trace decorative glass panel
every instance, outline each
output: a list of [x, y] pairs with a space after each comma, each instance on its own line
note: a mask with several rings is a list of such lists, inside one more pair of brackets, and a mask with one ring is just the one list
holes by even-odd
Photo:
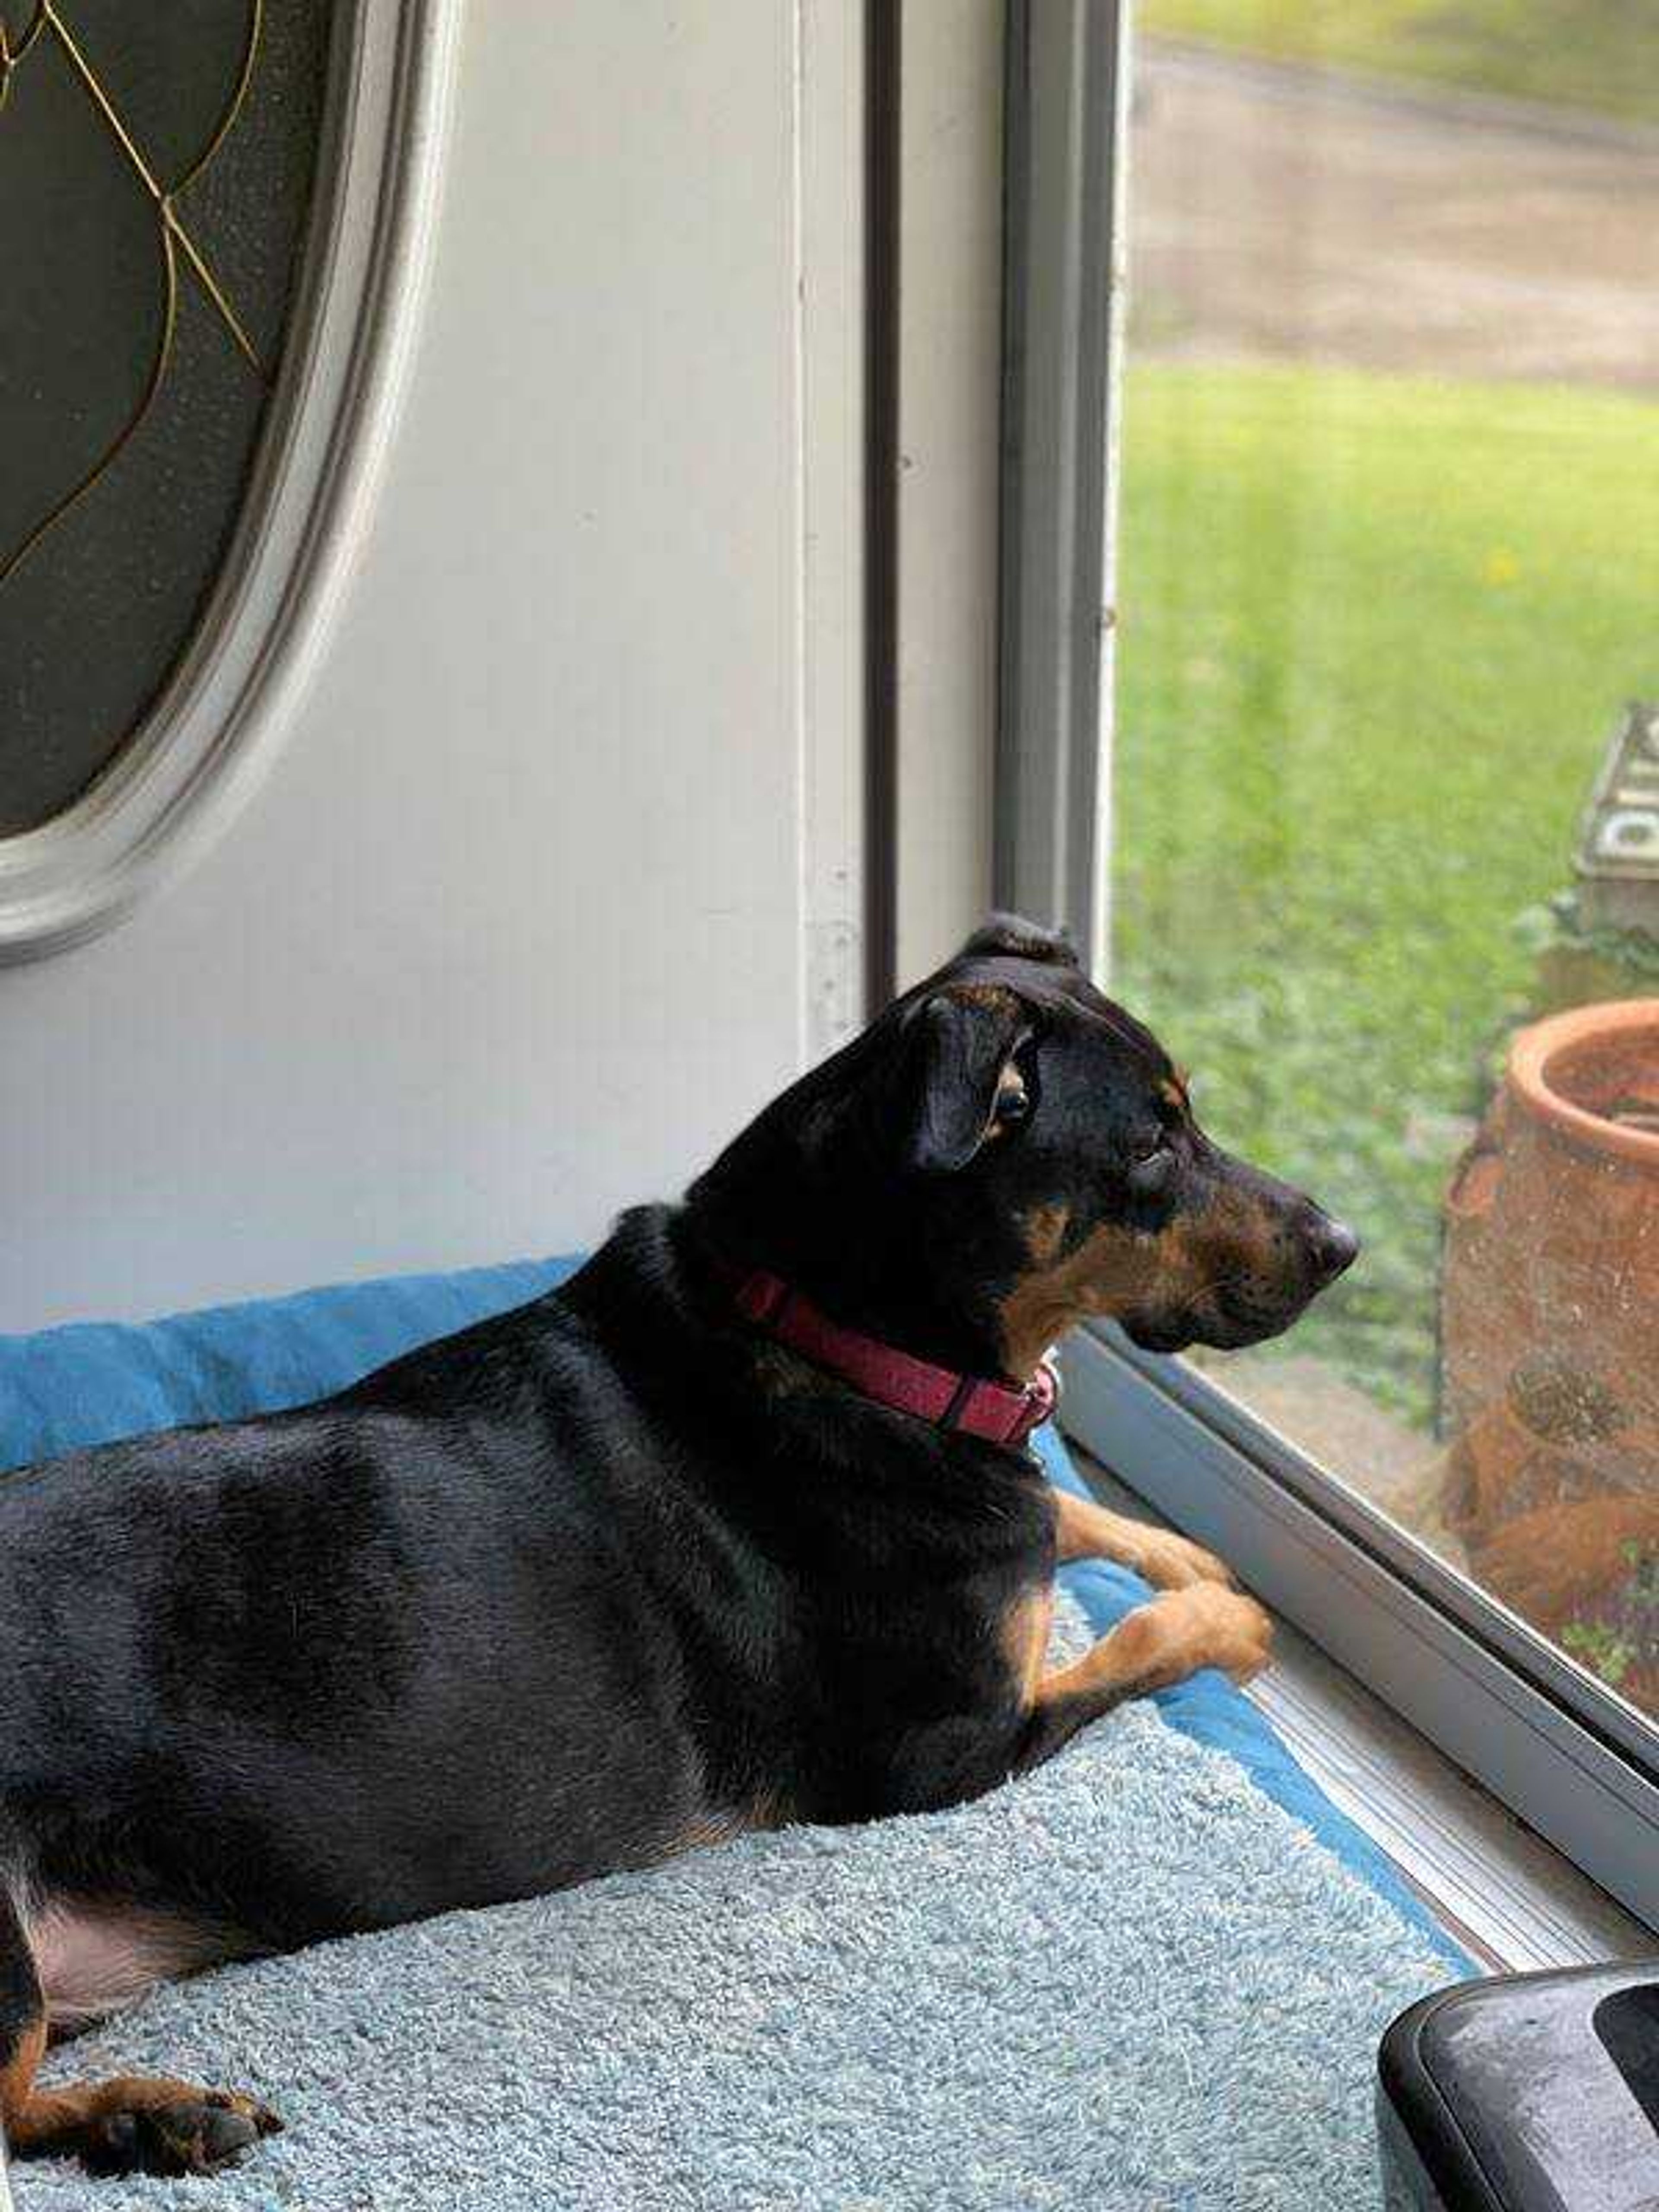
[[135, 8], [130, 0], [0, 0], [0, 264], [6, 280], [0, 358], [0, 837], [40, 827], [82, 796], [139, 728], [194, 635], [234, 538], [293, 322], [331, 71], [331, 14], [326, 0], [170, 0], [165, 9]]

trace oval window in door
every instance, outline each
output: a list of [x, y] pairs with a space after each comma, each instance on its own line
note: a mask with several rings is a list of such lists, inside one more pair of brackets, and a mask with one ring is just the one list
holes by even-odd
[[117, 0], [0, 0], [0, 963], [39, 957], [108, 927], [222, 830], [274, 754], [322, 653], [373, 507], [413, 362], [438, 233], [465, 0], [171, 0], [163, 10]]
[[330, 88], [331, 38], [328, 0], [171, 0], [166, 8], [135, 8], [130, 0], [0, 0], [0, 255], [7, 298], [0, 325], [0, 840], [40, 829], [81, 799], [140, 732], [202, 621], [238, 529], [294, 325]]

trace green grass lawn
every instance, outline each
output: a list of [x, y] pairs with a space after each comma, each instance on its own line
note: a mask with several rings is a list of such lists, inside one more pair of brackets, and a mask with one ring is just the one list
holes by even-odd
[[1458, 1134], [1447, 1118], [1474, 1111], [1494, 1044], [1525, 1007], [1533, 970], [1516, 918], [1568, 881], [1577, 817], [1601, 750], [1627, 697], [1659, 696], [1659, 405], [1572, 389], [1454, 385], [1301, 368], [1143, 366], [1127, 385], [1115, 787], [1115, 988], [1197, 1073], [1200, 1110], [1217, 1135], [1275, 1166], [1348, 1215], [1367, 1239], [1365, 1259], [1293, 1338], [1417, 1420], [1431, 1411], [1440, 1197]]
[[1644, 0], [1143, 0], [1135, 20], [1147, 32], [1203, 40], [1248, 52], [1378, 76], [1432, 81], [1452, 87], [1580, 106], [1632, 119], [1659, 120], [1659, 10]]

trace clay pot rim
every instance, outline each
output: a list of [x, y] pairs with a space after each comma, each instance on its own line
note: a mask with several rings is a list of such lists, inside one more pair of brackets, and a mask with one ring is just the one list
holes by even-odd
[[1552, 1085], [1548, 1073], [1553, 1064], [1573, 1048], [1649, 1030], [1659, 1039], [1659, 997], [1595, 1004], [1550, 1017], [1518, 1032], [1511, 1042], [1507, 1072], [1509, 1082], [1518, 1100], [1535, 1118], [1556, 1132], [1598, 1153], [1616, 1157], [1659, 1174], [1659, 1134], [1623, 1127], [1570, 1101]]

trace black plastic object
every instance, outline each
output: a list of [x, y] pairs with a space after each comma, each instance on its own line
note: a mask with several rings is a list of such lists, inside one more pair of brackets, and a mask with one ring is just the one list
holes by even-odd
[[1376, 2107], [1388, 2212], [1659, 2212], [1659, 1961], [1512, 1976], [1470, 1983], [1433, 1995], [1407, 2009], [1386, 2032], [1380, 2050]]

